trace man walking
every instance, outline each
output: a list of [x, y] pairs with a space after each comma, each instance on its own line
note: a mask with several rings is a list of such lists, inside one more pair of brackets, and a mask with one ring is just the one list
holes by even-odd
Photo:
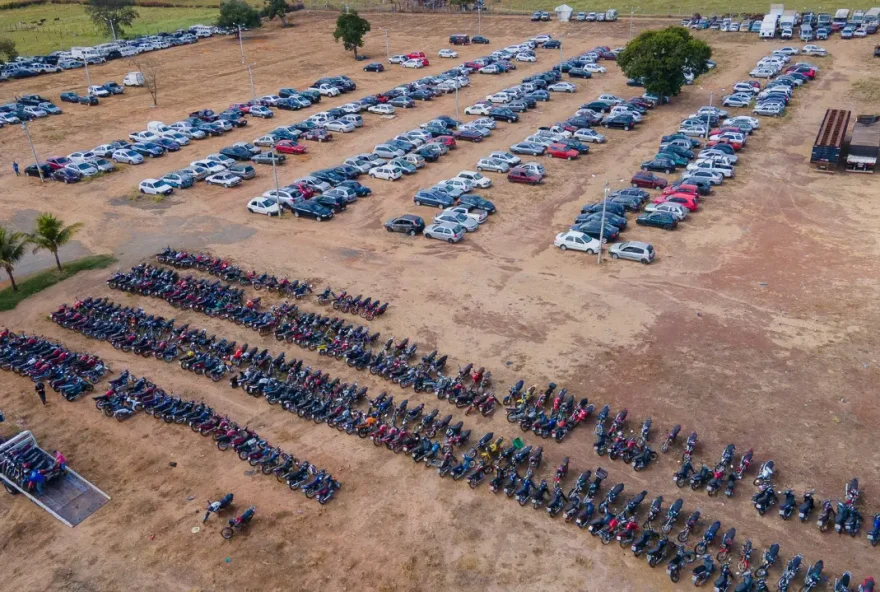
[[35, 385], [35, 390], [41, 401], [44, 407], [46, 404], [46, 397], [44, 384], [40, 381]]
[[18, 163], [14, 161], [13, 164], [13, 169], [15, 173], [16, 176], [20, 176], [20, 172]]

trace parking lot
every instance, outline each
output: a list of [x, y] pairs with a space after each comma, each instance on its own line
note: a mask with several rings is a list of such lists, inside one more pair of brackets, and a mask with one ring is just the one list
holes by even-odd
[[[855, 474], [871, 492], [880, 480], [880, 465], [863, 451], [880, 418], [872, 387], [878, 377], [876, 347], [878, 295], [876, 179], [865, 175], [823, 175], [809, 170], [809, 150], [826, 108], [876, 109], [876, 90], [858, 82], [877, 70], [869, 41], [823, 41], [831, 56], [814, 60], [823, 68], [821, 78], [799, 90], [785, 118], [765, 119], [732, 178], [675, 232], [631, 225], [623, 239], [654, 243], [658, 260], [647, 266], [554, 249], [555, 233], [567, 229], [583, 204], [601, 200], [604, 185], [626, 187], [641, 163], [655, 155], [658, 140], [715, 95], [715, 105], [763, 54], [784, 43], [704, 32], [719, 66], [631, 131], [600, 129], [609, 139], [575, 161], [535, 157], [548, 171], [540, 186], [513, 184], [492, 172], [493, 187], [479, 191], [499, 209], [478, 231], [456, 245], [384, 231], [383, 222], [407, 212], [431, 219], [438, 210], [413, 204], [415, 191], [474, 168], [478, 160], [568, 116], [603, 93], [637, 96], [613, 61], [602, 62], [608, 69], [526, 112], [515, 125], [502, 123], [481, 143], [462, 142], [441, 160], [395, 182], [361, 178], [374, 192], [327, 223], [251, 215], [246, 200], [274, 187], [271, 166], [257, 165], [258, 177], [232, 189], [200, 185], [158, 201], [135, 194], [137, 186], [237, 141], [250, 141], [276, 127], [350, 100], [347, 94], [300, 112], [278, 111], [272, 120], [249, 119], [249, 126], [105, 177], [68, 186], [11, 175], [13, 159], [24, 167], [34, 159], [18, 126], [0, 129], [0, 209], [6, 223], [46, 210], [87, 226], [77, 238], [85, 250], [115, 253], [123, 270], [167, 246], [209, 250], [246, 266], [314, 280], [316, 293], [328, 284], [392, 301], [390, 312], [375, 323], [382, 336], [414, 335], [423, 354], [436, 347], [460, 362], [487, 366], [500, 384], [556, 382], [594, 402], [606, 399], [652, 417], [657, 430], [679, 420], [700, 431], [700, 447], [713, 458], [729, 441], [785, 467], [785, 483], [837, 496]], [[411, 467], [266, 408], [174, 370], [164, 381], [174, 389], [230, 407], [284, 447], [288, 442], [345, 477], [346, 494], [325, 509], [290, 504], [285, 492], [265, 491], [242, 475], [240, 462], [188, 447], [190, 436], [173, 434], [160, 446], [131, 447], [131, 434], [86, 413], [51, 434], [89, 476], [118, 484], [100, 519], [53, 538], [12, 526], [39, 515], [27, 504], [10, 505], [0, 529], [13, 568], [12, 579], [37, 589], [64, 589], [81, 581], [97, 582], [96, 589], [151, 586], [160, 570], [169, 589], [275, 589], [290, 582], [283, 566], [296, 562], [301, 589], [441, 590], [480, 587], [492, 590], [596, 589], [675, 590], [659, 570], [652, 572], [616, 546], [600, 547], [584, 533], [444, 481], [426, 480]], [[483, 18], [482, 31], [493, 43], [456, 48], [458, 60], [438, 58], [451, 33], [476, 32], [471, 19], [457, 16], [369, 15], [373, 28], [362, 51], [372, 59], [357, 63], [331, 40], [332, 15], [296, 14], [296, 29], [250, 32], [244, 46], [259, 97], [287, 87], [306, 88], [318, 77], [345, 74], [359, 85], [351, 99], [381, 91], [544, 32], [562, 39], [564, 55], [627, 43], [630, 23], [530, 23], [526, 17]], [[145, 128], [148, 121], [173, 122], [200, 108], [221, 110], [252, 95], [234, 38], [218, 38], [160, 52], [159, 106], [154, 109], [147, 89], [132, 89], [95, 107], [67, 105], [64, 117], [35, 121], [29, 129], [41, 158], [68, 154]], [[683, 490], [688, 505], [710, 505], [712, 514], [736, 525], [759, 546], [798, 539], [809, 560], [821, 558], [836, 571], [877, 564], [865, 540], [840, 542], [803, 525], [760, 520], [745, 499], [712, 502]], [[364, 113], [364, 127], [324, 143], [308, 142], [309, 153], [290, 156], [277, 171], [282, 184], [342, 161], [439, 115], [455, 116], [455, 95], [446, 95], [386, 118]], [[217, 471], [217, 485], [257, 499], [266, 525], [231, 550], [189, 533], [187, 496], [210, 497], [203, 478]], [[0, 324], [62, 337], [45, 316], [60, 303], [107, 293], [102, 272], [92, 272], [53, 288], [0, 317]], [[575, 472], [602, 463], [630, 486], [676, 497], [669, 460], [638, 476], [596, 457], [585, 434], [550, 449], [550, 464], [569, 454]], [[476, 75], [458, 97], [462, 116], [465, 107], [556, 63], [560, 51], [537, 49], [538, 60], [498, 76]], [[0, 85], [4, 98], [33, 91], [55, 100], [62, 90], [86, 90], [81, 70]], [[424, 50], [432, 65], [418, 70], [387, 66], [384, 74], [361, 71], [368, 61], [384, 61], [386, 25], [392, 54]], [[7, 415], [23, 413], [35, 434], [72, 409], [56, 402], [40, 416], [24, 400], [3, 405]], [[100, 352], [114, 367], [154, 376], [158, 368], [105, 347]], [[64, 552], [69, 566], [55, 571], [25, 569], [25, 557], [51, 558]], [[92, 81], [121, 80], [131, 66], [116, 61], [92, 70]], [[468, 420], [505, 438], [516, 435], [500, 417]], [[99, 448], [133, 451], [98, 465]], [[0, 388], [6, 398], [28, 387], [10, 378]], [[64, 341], [84, 351], [95, 345], [67, 332]], [[195, 317], [192, 322], [224, 333], [229, 326]], [[149, 309], [171, 317], [178, 311], [149, 301]], [[636, 21], [634, 29], [666, 25], [663, 21]], [[384, 386], [367, 376], [362, 381], [378, 393]], [[269, 348], [274, 340], [238, 336]]]

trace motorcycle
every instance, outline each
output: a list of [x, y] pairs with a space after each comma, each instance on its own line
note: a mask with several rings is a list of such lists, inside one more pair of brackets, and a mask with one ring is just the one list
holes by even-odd
[[667, 512], [666, 519], [661, 527], [661, 531], [663, 534], [667, 534], [671, 531], [678, 519], [684, 501], [679, 497], [672, 505]]
[[668, 432], [663, 442], [660, 447], [661, 452], [665, 453], [669, 451], [670, 446], [674, 443], [681, 429], [681, 426], [676, 424], [669, 433]]
[[794, 493], [791, 489], [786, 489], [783, 493], [785, 500], [779, 505], [779, 515], [785, 520], [790, 518], [794, 511], [796, 503], [796, 499]]
[[218, 513], [232, 504], [234, 496], [232, 493], [227, 493], [224, 497], [217, 501], [207, 501], [207, 510], [203, 518], [203, 523], [207, 521], [209, 517], [212, 513]]
[[798, 506], [798, 516], [800, 521], [804, 522], [808, 519], [814, 508], [813, 490], [804, 493], [804, 501]]
[[229, 520], [229, 525], [221, 530], [221, 536], [225, 539], [231, 539], [234, 535], [236, 531], [240, 531], [250, 523], [256, 511], [256, 506], [251, 506], [240, 516]]
[[762, 564], [757, 569], [755, 573], [759, 578], [766, 578], [770, 568], [777, 562], [780, 545], [777, 543], [773, 543], [764, 553], [762, 559]]
[[693, 569], [692, 582], [694, 586], [700, 586], [706, 582], [712, 575], [715, 571], [715, 567], [714, 562], [710, 556], [706, 556], [702, 564]]
[[708, 548], [714, 540], [721, 525], [719, 521], [714, 521], [704, 534], [701, 541], [694, 548], [695, 553], [699, 555], [705, 554]]

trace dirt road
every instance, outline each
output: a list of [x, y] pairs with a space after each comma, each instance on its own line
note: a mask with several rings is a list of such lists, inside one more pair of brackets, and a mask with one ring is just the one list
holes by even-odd
[[[129, 198], [138, 182], [316, 111], [284, 112], [269, 120], [92, 182], [63, 187], [10, 176], [12, 159], [28, 164], [28, 147], [17, 128], [0, 129], [0, 206], [6, 220], [22, 225], [39, 210], [87, 224], [79, 238], [84, 250], [115, 253], [123, 269], [166, 246], [208, 250], [252, 267], [391, 300], [389, 314], [373, 323], [384, 336], [411, 336], [425, 353], [436, 347], [455, 363], [485, 365], [503, 388], [522, 377], [528, 385], [555, 382], [601, 407], [629, 408], [631, 427], [651, 415], [657, 436], [675, 422], [700, 434], [699, 458], [712, 463], [730, 441], [780, 466], [779, 484], [837, 499], [847, 478], [858, 476], [866, 492], [866, 511], [880, 507], [871, 493], [880, 481], [880, 456], [869, 446], [880, 412], [872, 388], [877, 378], [878, 301], [876, 179], [870, 176], [820, 175], [808, 170], [809, 148], [827, 106], [871, 111], [852, 83], [869, 76], [873, 65], [867, 41], [830, 41], [819, 79], [799, 92], [787, 118], [763, 122], [744, 152], [736, 174], [674, 233], [632, 226], [623, 237], [652, 242], [660, 255], [651, 267], [560, 252], [551, 243], [587, 202], [599, 199], [605, 182], [620, 188], [678, 122], [740, 79], [774, 44], [758, 43], [753, 35], [710, 33], [718, 68], [668, 106], [652, 112], [637, 131], [610, 130], [608, 142], [576, 162], [542, 160], [549, 177], [540, 188], [511, 185], [501, 178], [483, 193], [500, 211], [457, 246], [384, 232], [380, 223], [399, 213], [434, 214], [411, 203], [413, 192], [473, 167], [479, 157], [523, 139], [538, 125], [553, 124], [603, 92], [633, 96], [617, 66], [524, 115], [519, 125], [502, 125], [483, 144], [466, 144], [413, 176], [397, 182], [370, 181], [374, 193], [328, 223], [251, 216], [244, 202], [272, 187], [271, 169], [260, 167], [258, 177], [233, 190], [199, 186], [159, 203]], [[105, 288], [106, 272], [84, 273], [0, 315], [0, 324], [57, 338], [181, 393], [205, 400], [269, 436], [273, 442], [327, 468], [345, 483], [343, 491], [325, 508], [283, 489], [185, 429], [140, 417], [123, 424], [108, 421], [86, 400], [40, 408], [28, 381], [0, 374], [0, 403], [9, 423], [35, 432], [43, 445], [63, 449], [72, 465], [113, 497], [111, 503], [76, 529], [66, 530], [25, 500], [4, 497], [0, 509], [0, 546], [13, 590], [274, 590], [279, 589], [486, 590], [672, 590], [666, 576], [615, 545], [603, 547], [584, 532], [481, 490], [438, 479], [405, 459], [159, 362], [135, 358], [55, 327], [45, 316], [62, 302], [101, 295], [262, 347], [280, 347], [240, 327]], [[148, 120], [177, 121], [198, 108], [220, 109], [251, 96], [235, 40], [215, 39], [155, 54], [161, 65], [160, 107], [153, 109], [146, 90], [130, 90], [91, 109], [65, 105], [66, 114], [31, 126], [40, 157], [85, 149], [143, 128]], [[430, 68], [367, 74], [330, 39], [333, 21], [325, 15], [303, 15], [296, 29], [258, 31], [245, 46], [259, 96], [284, 86], [305, 87], [321, 75], [348, 74], [358, 83], [358, 97], [446, 68], [435, 55], [450, 34], [470, 30], [458, 17], [376, 16], [364, 52], [380, 61], [386, 48], [381, 27], [389, 27], [391, 53], [423, 49], [432, 58]], [[831, 574], [851, 569], [859, 579], [869, 576], [877, 555], [864, 540], [822, 535], [812, 526], [759, 517], [747, 501], [754, 488], [744, 481], [731, 501], [676, 489], [669, 478], [677, 465], [671, 453], [643, 474], [595, 456], [585, 429], [561, 445], [545, 442], [547, 467], [569, 455], [573, 474], [602, 465], [630, 491], [684, 498], [686, 508], [737, 527], [739, 542], [751, 537], [757, 550], [780, 541], [784, 558], [801, 551], [809, 562], [822, 558]], [[445, 97], [385, 120], [367, 115], [364, 128], [292, 158], [279, 170], [283, 183], [363, 151], [440, 113], [454, 115], [454, 98]], [[566, 56], [601, 44], [624, 45], [629, 25], [532, 24], [523, 18], [482, 19], [493, 49], [546, 31], [563, 38]], [[256, 503], [259, 513], [248, 535], [223, 543], [217, 521], [193, 535], [205, 500], [233, 490], [241, 508]], [[461, 416], [452, 406], [380, 382], [290, 345], [285, 351], [342, 377]], [[460, 97], [461, 107], [556, 63], [558, 51], [542, 51], [537, 62], [506, 76], [477, 76]], [[83, 90], [82, 71], [3, 85], [4, 95]], [[520, 436], [499, 416], [467, 420], [479, 432]], [[118, 79], [132, 67], [114, 62], [92, 72], [93, 79]], [[473, 45], [459, 50], [465, 60], [488, 51]]]

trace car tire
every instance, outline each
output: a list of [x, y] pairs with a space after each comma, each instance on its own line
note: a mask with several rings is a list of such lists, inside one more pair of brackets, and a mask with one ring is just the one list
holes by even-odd
[[455, 240], [451, 238], [450, 238], [446, 241], [450, 244], [454, 244], [455, 242]]
[[586, 249], [586, 252], [591, 255], [595, 255], [598, 253], [594, 250], [590, 249]]
[[562, 244], [561, 246], [560, 244], [560, 248], [562, 251], [566, 251], [567, 249], [566, 245]]
[[410, 236], [414, 236], [418, 233], [416, 231], [411, 229], [406, 233]]

